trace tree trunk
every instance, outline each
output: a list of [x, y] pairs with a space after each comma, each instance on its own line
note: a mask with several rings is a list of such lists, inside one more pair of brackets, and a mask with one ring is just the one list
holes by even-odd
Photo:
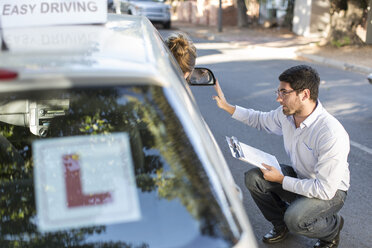
[[291, 31], [293, 24], [292, 23], [294, 14], [294, 10], [295, 0], [288, 0], [288, 2], [286, 12], [284, 19], [283, 25], [284, 27], [288, 27]]
[[245, 0], [236, 0], [237, 8], [237, 23], [238, 27], [247, 27], [248, 25], [247, 10], [245, 2]]
[[328, 44], [336, 46], [353, 45], [360, 45], [364, 42], [357, 36], [356, 31], [357, 26], [363, 23], [363, 19], [365, 16], [367, 9], [367, 0], [330, 0], [331, 4], [330, 13], [331, 18], [330, 23], [330, 30], [328, 34], [327, 41]]
[[[367, 14], [366, 23], [366, 41], [367, 44], [372, 45], [372, 0], [370, 0], [369, 6], [369, 10]], [[372, 73], [371, 76], [371, 82], [372, 80]]]

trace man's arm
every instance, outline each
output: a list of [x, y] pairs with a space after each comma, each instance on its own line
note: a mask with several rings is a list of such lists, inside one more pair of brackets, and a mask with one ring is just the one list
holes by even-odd
[[213, 96], [213, 99], [216, 100], [217, 106], [232, 115], [232, 119], [233, 118], [242, 122], [249, 126], [256, 128], [260, 130], [264, 130], [269, 133], [273, 133], [278, 135], [282, 135], [281, 125], [279, 116], [282, 112], [281, 107], [273, 111], [267, 112], [256, 111], [252, 109], [248, 109], [237, 106], [234, 106], [228, 103], [217, 80], [215, 87], [216, 93], [217, 91], [218, 96]]

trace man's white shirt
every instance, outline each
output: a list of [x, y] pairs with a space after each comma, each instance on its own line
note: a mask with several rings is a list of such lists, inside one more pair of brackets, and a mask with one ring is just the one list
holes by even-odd
[[256, 111], [252, 109], [247, 109], [237, 106], [231, 117], [255, 128], [279, 135], [283, 135], [284, 145], [286, 151], [291, 161], [291, 165], [297, 174], [297, 178], [285, 176], [282, 185], [283, 189], [311, 198], [316, 198], [324, 200], [332, 199], [338, 189], [348, 191], [350, 179], [350, 174], [347, 160], [350, 148], [350, 143], [348, 134], [338, 120], [327, 112], [318, 100], [316, 108], [301, 124], [297, 129], [292, 115], [288, 116], [284, 115], [281, 106], [276, 109], [269, 112]]

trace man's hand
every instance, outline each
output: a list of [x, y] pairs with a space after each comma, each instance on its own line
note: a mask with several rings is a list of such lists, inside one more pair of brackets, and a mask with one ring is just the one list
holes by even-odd
[[267, 164], [262, 163], [262, 165], [267, 169], [261, 169], [261, 170], [263, 174], [264, 179], [271, 182], [276, 182], [282, 184], [284, 177], [275, 167], [267, 165]]
[[226, 111], [232, 115], [235, 111], [235, 106], [230, 105], [225, 98], [224, 94], [222, 90], [219, 85], [218, 80], [216, 80], [216, 83], [214, 87], [218, 95], [217, 96], [213, 96], [213, 98], [216, 102], [218, 107]]

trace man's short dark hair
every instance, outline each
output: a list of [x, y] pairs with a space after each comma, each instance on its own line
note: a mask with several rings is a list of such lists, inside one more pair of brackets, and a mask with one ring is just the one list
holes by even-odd
[[309, 66], [305, 65], [299, 65], [290, 68], [286, 70], [279, 76], [279, 80], [290, 84], [291, 88], [297, 91], [308, 89], [310, 90], [310, 98], [315, 102], [317, 101], [318, 97], [319, 88], [320, 80], [319, 76], [316, 70]]

